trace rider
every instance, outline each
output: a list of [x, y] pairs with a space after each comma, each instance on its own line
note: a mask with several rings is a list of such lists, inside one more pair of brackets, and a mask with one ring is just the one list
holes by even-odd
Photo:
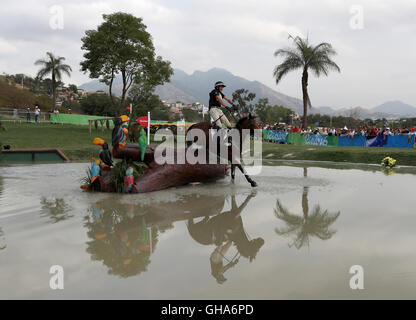
[[209, 113], [213, 121], [213, 126], [220, 129], [223, 123], [229, 129], [231, 129], [231, 125], [229, 121], [220, 108], [221, 106], [227, 108], [228, 108], [224, 101], [225, 100], [231, 104], [234, 110], [237, 108], [233, 105], [233, 101], [227, 97], [222, 93], [223, 88], [226, 87], [222, 81], [217, 81], [215, 84], [215, 88], [209, 94], [210, 99], [209, 102]]

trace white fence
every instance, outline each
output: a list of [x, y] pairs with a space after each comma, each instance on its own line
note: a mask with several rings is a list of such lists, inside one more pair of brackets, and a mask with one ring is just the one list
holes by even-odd
[[[9, 118], [13, 118], [13, 120], [1, 120], [4, 121], [10, 121], [14, 122], [18, 121], [22, 121], [21, 119], [33, 121], [35, 120], [35, 112], [30, 110], [29, 115], [30, 115], [28, 119], [28, 111], [24, 109], [0, 109], [0, 116], [4, 116]], [[45, 112], [40, 112], [39, 121], [43, 120], [44, 121], [49, 121], [49, 113]]]

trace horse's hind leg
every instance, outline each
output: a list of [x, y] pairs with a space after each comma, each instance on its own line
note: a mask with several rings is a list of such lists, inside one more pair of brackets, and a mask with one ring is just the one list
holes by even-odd
[[244, 168], [241, 164], [236, 164], [236, 165], [244, 175], [246, 179], [251, 185], [253, 187], [257, 187], [257, 183], [253, 180], [251, 178], [247, 173]]

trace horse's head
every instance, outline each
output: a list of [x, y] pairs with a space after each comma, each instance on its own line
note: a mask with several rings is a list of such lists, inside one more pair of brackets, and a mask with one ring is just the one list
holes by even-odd
[[256, 121], [256, 117], [249, 113], [249, 115], [242, 118], [237, 122], [236, 127], [237, 129], [241, 130], [245, 129], [249, 129], [250, 131], [250, 136], [254, 136], [254, 130], [257, 129], [262, 129]]
[[250, 250], [249, 259], [251, 263], [255, 258], [260, 249], [264, 244], [265, 242], [263, 238], [257, 238], [250, 241]]

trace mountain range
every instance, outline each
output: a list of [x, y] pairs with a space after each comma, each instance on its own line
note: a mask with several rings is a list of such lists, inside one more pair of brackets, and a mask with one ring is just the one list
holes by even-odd
[[[164, 101], [173, 103], [179, 101], [186, 103], [190, 103], [199, 102], [208, 106], [208, 94], [213, 88], [215, 82], [221, 80], [227, 85], [226, 91], [231, 98], [231, 93], [238, 89], [244, 88], [256, 94], [256, 100], [259, 98], [268, 98], [270, 105], [281, 105], [290, 109], [301, 115], [303, 114], [303, 104], [302, 100], [280, 93], [257, 81], [251, 81], [235, 75], [224, 69], [214, 68], [205, 72], [201, 71], [196, 71], [190, 75], [179, 69], [175, 69], [169, 83], [156, 87], [155, 94], [159, 95], [160, 99]], [[390, 101], [370, 109], [359, 107], [337, 109], [327, 106], [317, 107], [313, 107], [308, 111], [313, 114], [317, 113], [335, 116], [339, 115], [348, 116], [365, 119], [412, 117], [416, 117], [416, 108], [400, 101]], [[86, 91], [93, 92], [100, 90], [108, 91], [108, 87], [97, 80], [94, 80], [83, 84], [78, 87]], [[122, 86], [121, 77], [116, 77], [113, 86], [113, 93], [120, 95], [122, 90]]]

